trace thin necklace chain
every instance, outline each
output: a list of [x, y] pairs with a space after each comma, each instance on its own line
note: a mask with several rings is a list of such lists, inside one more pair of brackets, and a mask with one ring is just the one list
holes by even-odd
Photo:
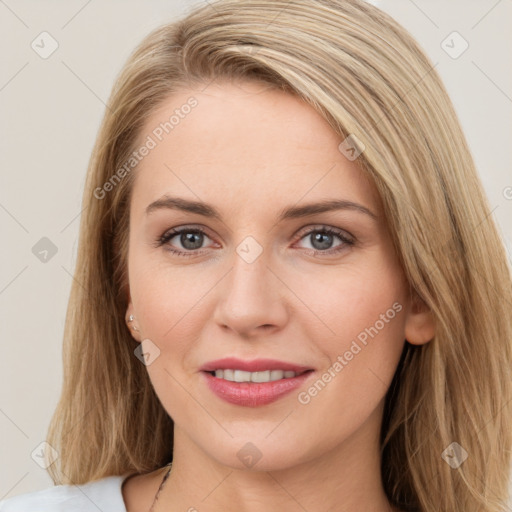
[[172, 466], [172, 462], [171, 462], [166, 465], [170, 467], [169, 468], [164, 477], [155, 496], [154, 500], [149, 511], [149, 512], [153, 512], [158, 498], [160, 493], [162, 490], [170, 474]]

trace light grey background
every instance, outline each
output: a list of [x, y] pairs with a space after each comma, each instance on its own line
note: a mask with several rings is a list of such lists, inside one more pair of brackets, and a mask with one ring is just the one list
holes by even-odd
[[[0, 39], [3, 60], [0, 70], [1, 142], [0, 222], [2, 237], [0, 276], [0, 328], [2, 344], [0, 402], [0, 499], [50, 486], [52, 482], [46, 472], [31, 458], [31, 454], [45, 438], [49, 421], [59, 396], [62, 376], [61, 349], [65, 313], [75, 260], [82, 191], [87, 163], [114, 79], [130, 52], [151, 29], [178, 16], [203, 0], [100, 1], [96, 0], [44, 1], [0, 0]], [[377, 5], [392, 15], [411, 31], [437, 66], [456, 107], [493, 210], [492, 216], [499, 224], [510, 253], [512, 246], [512, 179], [511, 166], [512, 68], [510, 64], [512, 4], [509, 0], [373, 0]], [[33, 254], [32, 248], [43, 237], [50, 238], [58, 252], [44, 263]], [[41, 40], [43, 30], [58, 42], [58, 49], [45, 60], [30, 47], [34, 40], [41, 52], [50, 49], [50, 39]], [[451, 58], [465, 43], [452, 31], [457, 31], [470, 46], [457, 59]]]

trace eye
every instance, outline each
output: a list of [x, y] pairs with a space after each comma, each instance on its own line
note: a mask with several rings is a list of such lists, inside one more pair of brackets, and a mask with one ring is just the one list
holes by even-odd
[[[326, 254], [336, 253], [346, 249], [348, 247], [354, 245], [355, 239], [347, 233], [345, 231], [327, 226], [322, 226], [311, 229], [301, 236], [300, 240], [304, 239], [310, 242], [312, 250], [316, 253], [328, 253]], [[336, 237], [342, 242], [337, 245], [332, 247]]]
[[[204, 242], [205, 237], [209, 239], [204, 230], [198, 227], [190, 228], [189, 226], [177, 229], [172, 229], [164, 233], [157, 241], [156, 246], [158, 247], [166, 245], [167, 250], [177, 255], [187, 257], [196, 255]], [[175, 238], [177, 238], [177, 242], [181, 244], [181, 248], [176, 249], [170, 242]]]

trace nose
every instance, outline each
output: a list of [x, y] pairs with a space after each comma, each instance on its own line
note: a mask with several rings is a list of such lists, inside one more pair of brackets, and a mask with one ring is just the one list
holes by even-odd
[[234, 264], [230, 271], [221, 282], [218, 291], [218, 298], [214, 314], [214, 321], [224, 330], [230, 330], [244, 338], [251, 338], [263, 334], [269, 334], [283, 328], [289, 316], [286, 307], [286, 287], [276, 274], [268, 265], [268, 260], [265, 252], [250, 264], [236, 253], [234, 255]]

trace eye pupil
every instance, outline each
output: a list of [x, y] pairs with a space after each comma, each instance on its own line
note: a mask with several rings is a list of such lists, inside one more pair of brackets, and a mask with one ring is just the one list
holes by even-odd
[[[332, 243], [332, 235], [324, 233], [321, 233], [317, 232], [317, 233], [313, 235], [313, 242], [312, 244], [317, 250], [328, 249]], [[317, 242], [319, 242], [318, 246]]]
[[203, 234], [196, 232], [189, 232], [181, 233], [180, 241], [183, 246], [184, 247], [191, 250], [197, 249], [201, 247], [203, 240]]

